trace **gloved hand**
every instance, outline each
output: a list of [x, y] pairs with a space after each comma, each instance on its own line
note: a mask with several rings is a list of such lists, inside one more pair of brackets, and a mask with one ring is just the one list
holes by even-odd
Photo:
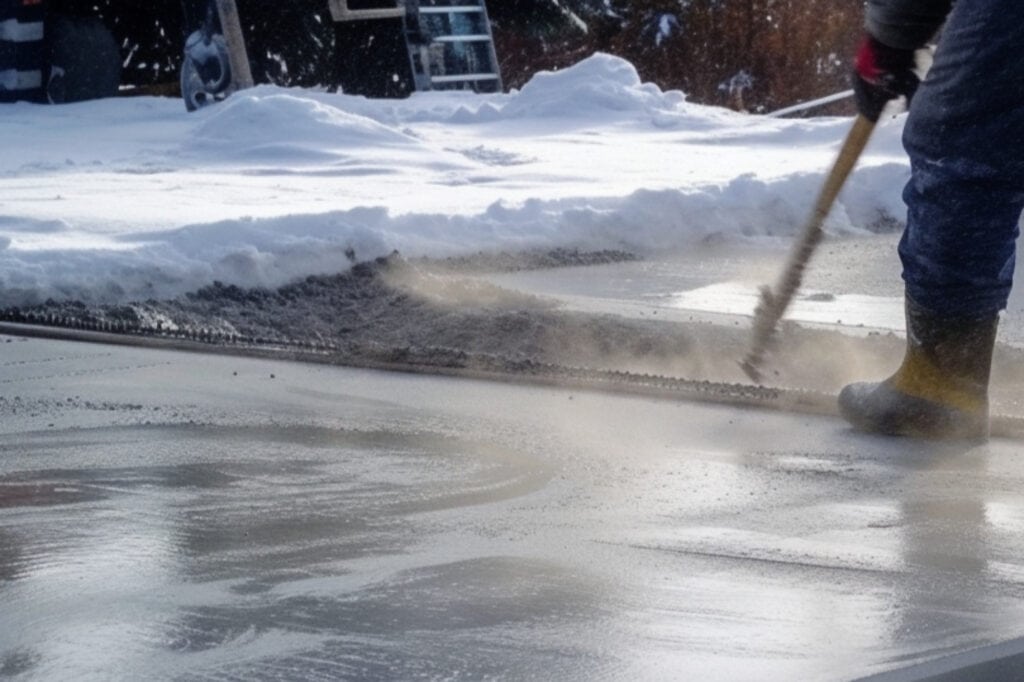
[[921, 80], [914, 71], [915, 63], [915, 50], [889, 47], [867, 34], [856, 55], [853, 84], [857, 106], [860, 113], [873, 122], [877, 121], [886, 103], [901, 96], [906, 97], [908, 108]]

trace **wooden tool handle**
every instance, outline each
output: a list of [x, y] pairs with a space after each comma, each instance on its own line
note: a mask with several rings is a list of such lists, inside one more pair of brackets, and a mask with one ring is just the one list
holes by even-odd
[[740, 364], [751, 380], [760, 381], [759, 369], [768, 345], [802, 280], [804, 271], [814, 251], [824, 235], [823, 225], [838, 195], [861, 155], [876, 125], [863, 116], [858, 115], [841, 148], [837, 159], [827, 177], [817, 199], [810, 217], [793, 248], [774, 288], [762, 287], [760, 300], [754, 314], [752, 329], [753, 339], [750, 352]]

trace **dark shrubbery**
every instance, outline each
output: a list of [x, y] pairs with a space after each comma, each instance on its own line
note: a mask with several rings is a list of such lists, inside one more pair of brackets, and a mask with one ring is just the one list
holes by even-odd
[[[861, 31], [863, 3], [828, 0], [491, 0], [488, 4], [506, 88], [519, 87], [539, 70], [563, 68], [598, 50], [622, 56], [636, 65], [642, 77], [663, 87], [681, 89], [694, 101], [763, 112], [848, 88], [849, 58]], [[324, 0], [274, 1], [238, 0], [256, 80], [291, 85], [337, 85], [347, 71], [372, 71], [384, 82], [379, 94], [402, 95], [404, 90], [393, 87], [394, 73], [407, 65], [382, 65], [382, 54], [405, 58], [399, 50], [381, 53], [383, 42], [400, 44], [400, 33], [390, 27], [352, 24], [335, 31]], [[115, 34], [125, 59], [124, 78], [128, 84], [143, 85], [176, 81], [185, 27], [180, 0], [139, 3], [127, 0], [55, 0], [51, 6], [66, 11], [98, 12]], [[199, 7], [202, 0], [186, 0]], [[360, 31], [379, 35], [354, 35]], [[377, 52], [365, 52], [371, 44]]]
[[[573, 0], [507, 0], [489, 3], [497, 46], [507, 87], [521, 86], [536, 70], [562, 68], [597, 50], [622, 56], [635, 64], [642, 77], [664, 88], [682, 89], [694, 101], [757, 111], [767, 111], [847, 89], [850, 58], [861, 33], [863, 3], [839, 3], [832, 0], [629, 0], [611, 3], [610, 11], [603, 3], [574, 0], [576, 16], [586, 23], [585, 32], [569, 15], [550, 12], [553, 7], [569, 5]], [[533, 13], [523, 7], [536, 6]]]

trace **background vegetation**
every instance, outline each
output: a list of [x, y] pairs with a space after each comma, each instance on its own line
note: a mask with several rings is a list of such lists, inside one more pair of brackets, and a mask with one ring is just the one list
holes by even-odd
[[[692, 101], [762, 112], [847, 89], [851, 55], [861, 33], [863, 3], [832, 0], [487, 0], [506, 88], [519, 87], [539, 70], [565, 68], [597, 50], [619, 55], [634, 63], [642, 77], [666, 89], [682, 89]], [[393, 20], [334, 26], [329, 17], [326, 0], [238, 0], [256, 79], [288, 85], [343, 86], [347, 72], [383, 84], [379, 89], [363, 83], [364, 94], [402, 96], [412, 86], [397, 70], [405, 68], [400, 23]], [[206, 0], [153, 0], [144, 4], [131, 0], [51, 0], [51, 7], [63, 12], [77, 8], [100, 14], [123, 47], [126, 83], [149, 88], [160, 83], [175, 84], [187, 22], [183, 21], [182, 5], [195, 17]], [[394, 6], [395, 0], [350, 0], [353, 6]]]
[[521, 86], [536, 70], [562, 68], [599, 49], [631, 60], [645, 80], [684, 91], [692, 101], [730, 106], [755, 111], [767, 111], [847, 89], [852, 54], [862, 33], [863, 3], [828, 0], [504, 0], [488, 2], [506, 86]]

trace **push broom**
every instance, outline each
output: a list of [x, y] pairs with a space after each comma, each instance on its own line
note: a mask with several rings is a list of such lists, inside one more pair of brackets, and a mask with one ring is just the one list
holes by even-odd
[[760, 369], [779, 322], [785, 313], [801, 283], [807, 264], [824, 235], [823, 226], [832, 206], [864, 149], [876, 125], [863, 116], [858, 115], [841, 148], [837, 159], [828, 175], [817, 199], [810, 217], [794, 245], [774, 288], [761, 287], [759, 301], [754, 313], [752, 325], [752, 342], [749, 352], [740, 364], [747, 376], [756, 383], [762, 382]]

